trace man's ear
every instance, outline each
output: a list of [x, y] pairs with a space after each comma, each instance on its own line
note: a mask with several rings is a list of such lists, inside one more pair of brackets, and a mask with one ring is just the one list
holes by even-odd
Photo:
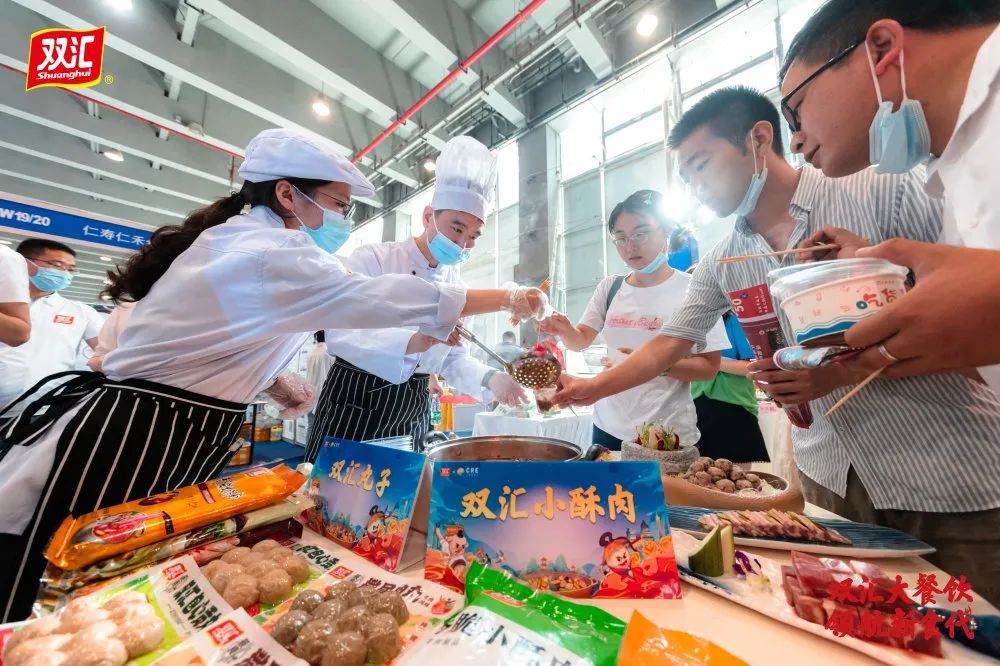
[[880, 19], [870, 26], [866, 35], [866, 40], [874, 65], [876, 76], [882, 77], [890, 67], [897, 66], [902, 54], [904, 39], [904, 30], [900, 23], [892, 19]]

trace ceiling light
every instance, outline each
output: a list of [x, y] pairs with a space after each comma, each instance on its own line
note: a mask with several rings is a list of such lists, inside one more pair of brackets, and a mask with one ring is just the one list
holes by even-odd
[[639, 35], [643, 37], [647, 37], [653, 33], [656, 28], [658, 23], [658, 19], [656, 15], [648, 12], [642, 15], [636, 25], [636, 30]]
[[432, 159], [427, 159], [423, 164], [423, 168], [427, 171], [432, 173], [436, 171], [436, 164]]
[[124, 156], [120, 151], [111, 149], [103, 152], [104, 156], [113, 161], [120, 162], [124, 162]]
[[109, 262], [112, 260], [111, 257], [105, 256], [101, 256], [98, 258], [102, 261]]
[[327, 102], [323, 97], [318, 97], [312, 104], [312, 110], [317, 116], [325, 117], [330, 116], [331, 110]]
[[133, 6], [132, 0], [106, 0], [107, 4], [108, 4], [114, 9], [120, 11], [131, 10]]

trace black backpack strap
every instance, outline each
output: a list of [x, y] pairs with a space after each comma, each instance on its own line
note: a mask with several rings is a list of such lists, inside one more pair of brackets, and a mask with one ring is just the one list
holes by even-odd
[[609, 290], [606, 301], [606, 312], [610, 309], [610, 305], [618, 292], [627, 276], [625, 275], [616, 275]]

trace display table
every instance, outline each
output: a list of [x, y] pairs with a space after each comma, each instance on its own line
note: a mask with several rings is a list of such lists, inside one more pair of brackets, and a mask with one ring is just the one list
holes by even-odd
[[[685, 631], [699, 635], [716, 643], [752, 665], [792, 663], [813, 666], [875, 665], [883, 663], [833, 641], [819, 638], [682, 581], [682, 598], [673, 600], [572, 600], [597, 606], [627, 621], [636, 609], [661, 627]], [[918, 573], [933, 572], [942, 586], [950, 576], [922, 558], [873, 559], [890, 577], [899, 573], [912, 589], [915, 585]], [[787, 551], [741, 547], [740, 550], [789, 564], [790, 558]], [[975, 602], [971, 605], [973, 614], [989, 614], [999, 612], [990, 604], [975, 595]], [[415, 565], [400, 574], [415, 581], [423, 578], [422, 565]], [[945, 608], [964, 608], [968, 603], [948, 604], [946, 596], [938, 595], [938, 603]], [[944, 665], [944, 660], [915, 658], [928, 666]], [[834, 515], [819, 509], [815, 513], [825, 517]], [[814, 515], [808, 507], [806, 514]]]
[[475, 415], [473, 436], [499, 435], [521, 435], [547, 437], [571, 442], [576, 444], [586, 451], [592, 444], [592, 417], [590, 412], [579, 411], [575, 414], [567, 409], [557, 413], [543, 417], [520, 417], [500, 415], [489, 412], [481, 412]]

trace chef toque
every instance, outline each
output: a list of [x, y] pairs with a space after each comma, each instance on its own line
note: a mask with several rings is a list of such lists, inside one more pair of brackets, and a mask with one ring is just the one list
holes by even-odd
[[468, 213], [484, 221], [492, 209], [492, 202], [495, 189], [497, 164], [495, 156], [482, 143], [468, 136], [460, 136], [449, 140], [436, 161], [436, 181], [431, 206], [434, 211], [449, 209]]
[[251, 140], [246, 149], [246, 157], [239, 169], [240, 176], [248, 182], [262, 182], [292, 177], [347, 183], [350, 187], [352, 197], [371, 197], [374, 193], [373, 185], [350, 160], [338, 153], [335, 148], [318, 137], [290, 129], [269, 129], [261, 132]]

